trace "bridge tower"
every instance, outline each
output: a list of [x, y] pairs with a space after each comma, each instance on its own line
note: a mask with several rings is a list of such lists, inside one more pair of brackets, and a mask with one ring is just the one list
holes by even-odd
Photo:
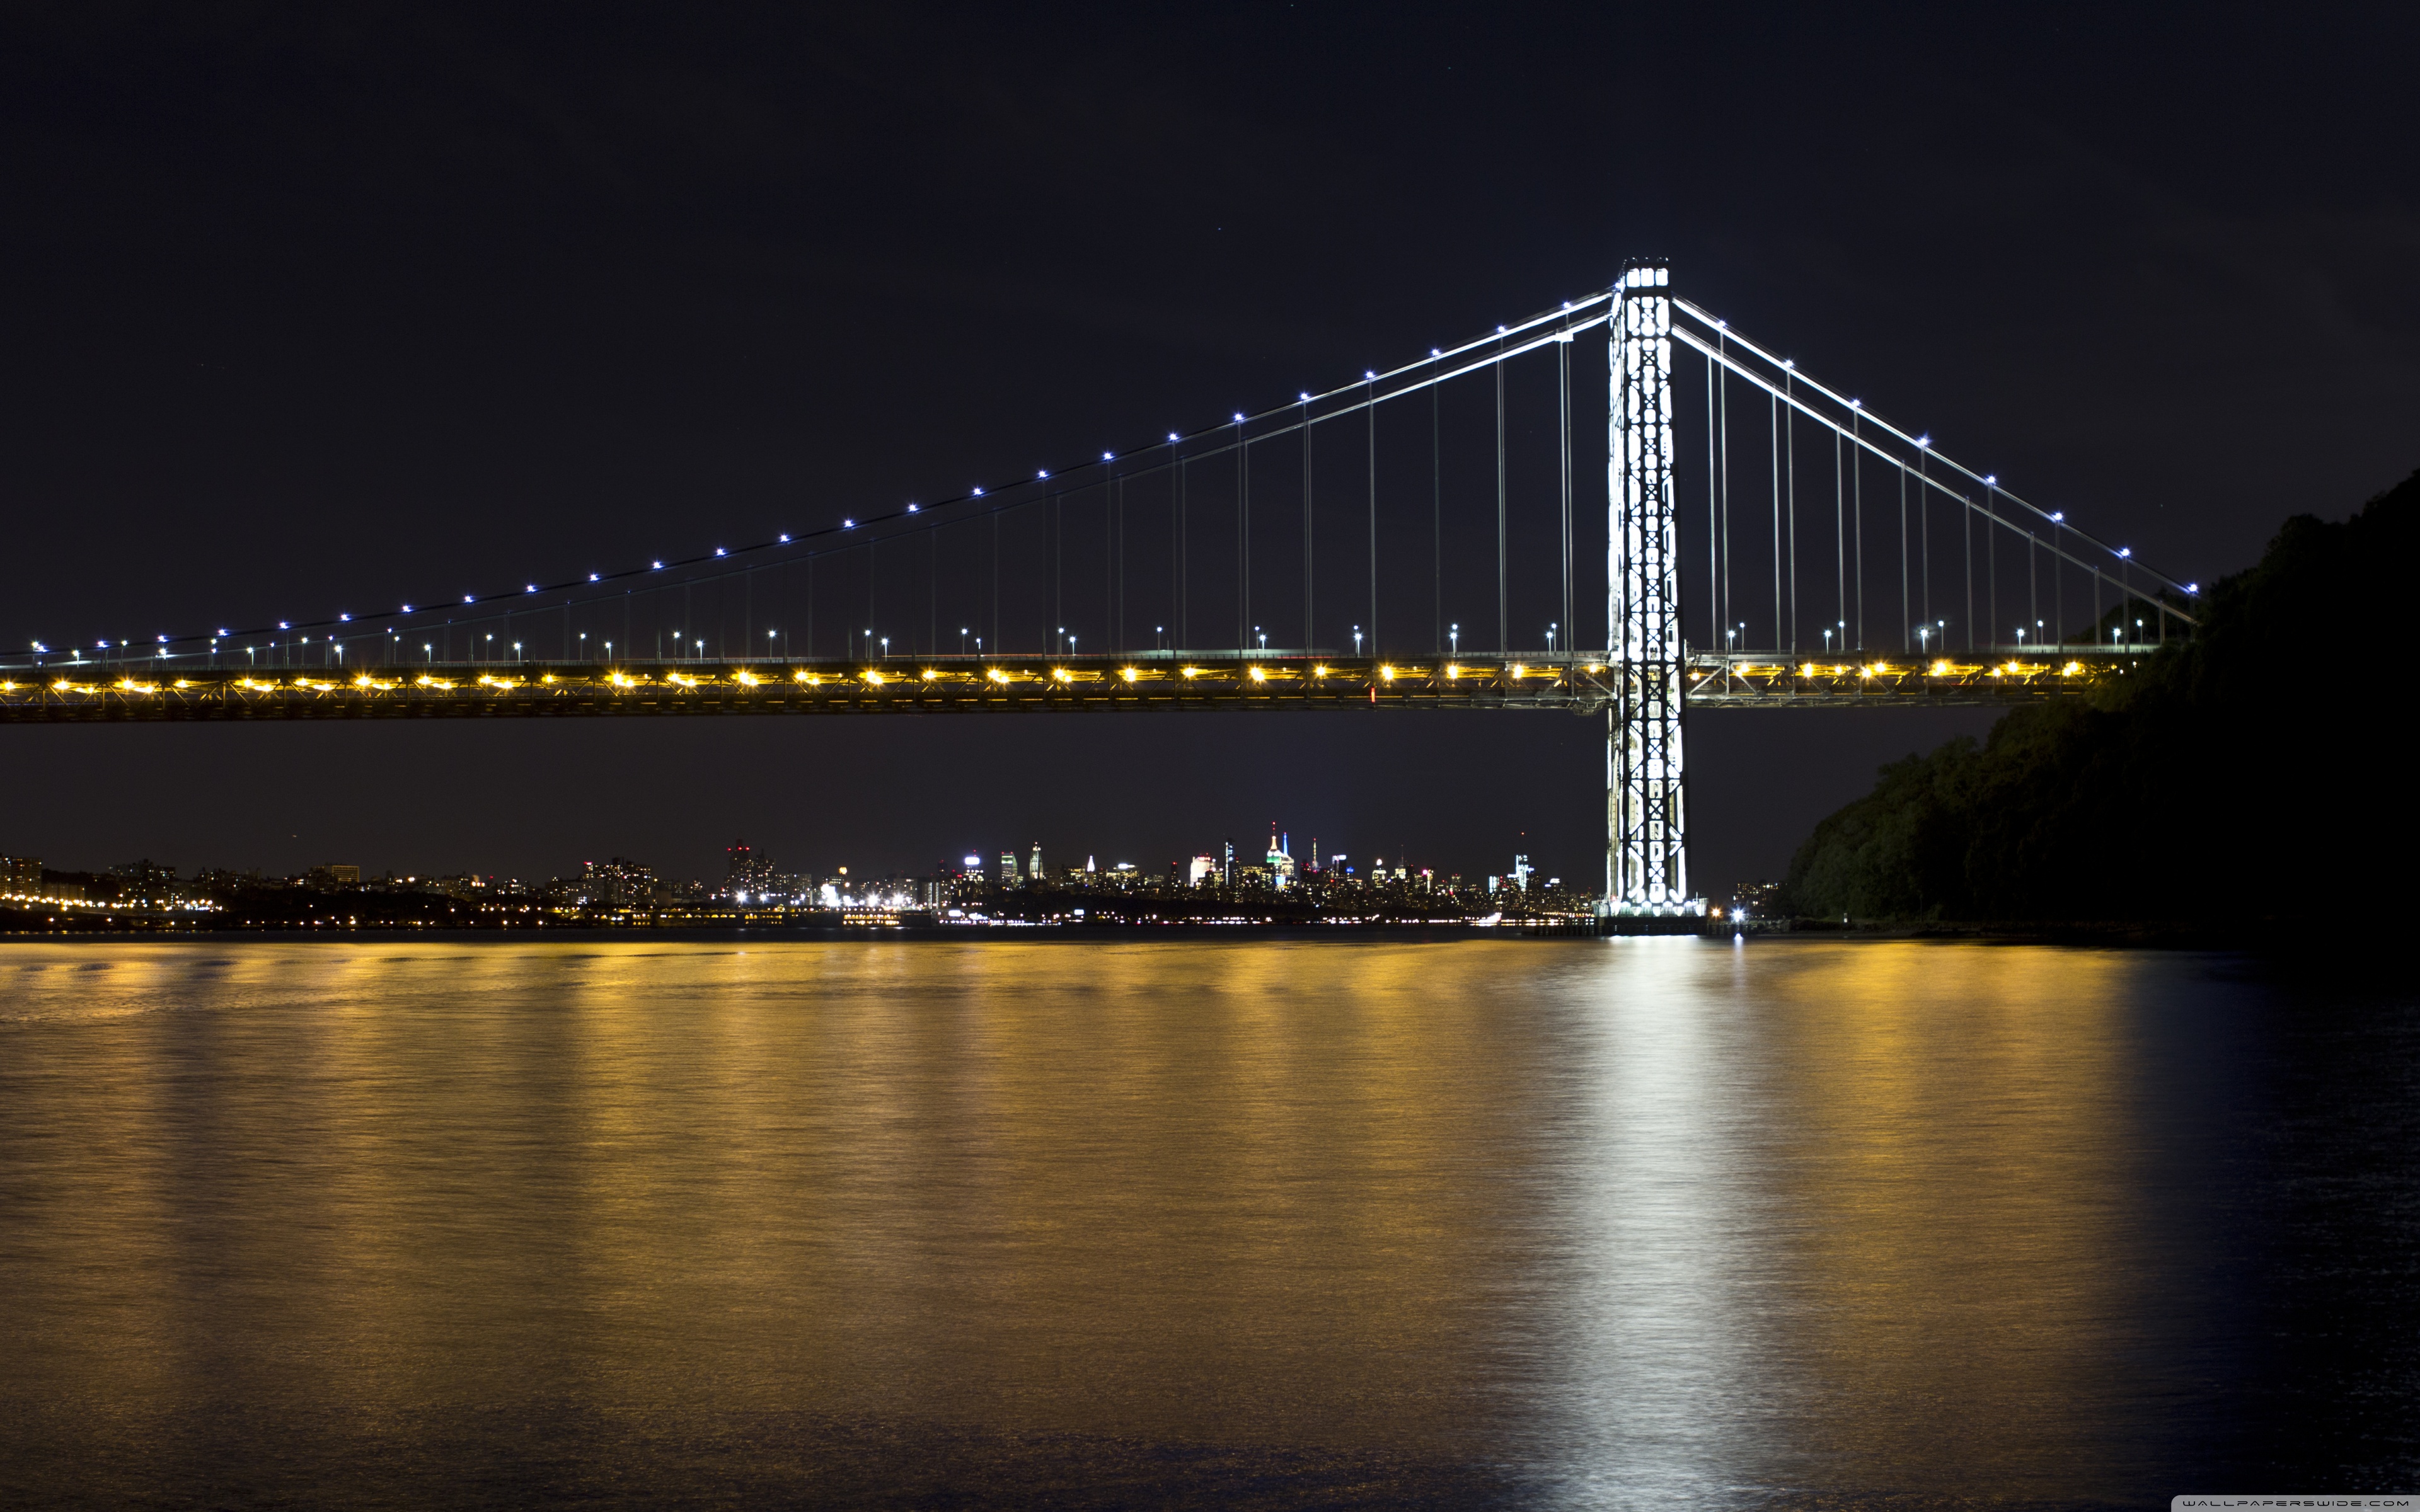
[[1606, 913], [1633, 917], [1676, 916], [1697, 911], [1688, 892], [1685, 860], [1681, 599], [1674, 499], [1669, 270], [1661, 258], [1628, 261], [1615, 288], [1607, 325], [1610, 364], [1608, 670], [1615, 695], [1608, 710]]

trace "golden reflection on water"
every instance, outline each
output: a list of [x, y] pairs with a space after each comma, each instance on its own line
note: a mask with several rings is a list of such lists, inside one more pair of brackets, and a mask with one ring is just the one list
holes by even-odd
[[100, 1445], [207, 1397], [277, 1414], [333, 1405], [375, 1427], [542, 1398], [644, 1416], [775, 1411], [1164, 1441], [1369, 1448], [1503, 1464], [1567, 1491], [1820, 1487], [2049, 1496], [2109, 1489], [2138, 1288], [2122, 1216], [2131, 1196], [2127, 957], [2041, 949], [1636, 940], [1494, 944], [12, 945], [0, 954], [0, 1327], [22, 1347], [1, 1392]]

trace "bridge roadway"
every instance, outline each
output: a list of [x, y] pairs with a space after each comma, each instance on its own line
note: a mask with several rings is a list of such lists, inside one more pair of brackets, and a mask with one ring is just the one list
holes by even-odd
[[[189, 668], [69, 662], [0, 672], [0, 722], [90, 722], [279, 718], [455, 717], [1369, 708], [1544, 709], [1592, 715], [1607, 709], [1613, 693], [1602, 654], [1510, 658], [1484, 656], [1386, 661], [1304, 654], [1156, 653], [1114, 656], [942, 656], [862, 662], [812, 661], [437, 664], [412, 667]], [[1773, 653], [1689, 656], [1684, 695], [1691, 707], [1760, 708], [2024, 703], [2074, 695], [2128, 675], [2157, 649], [2132, 647], [2005, 648], [1942, 658], [1792, 659]]]

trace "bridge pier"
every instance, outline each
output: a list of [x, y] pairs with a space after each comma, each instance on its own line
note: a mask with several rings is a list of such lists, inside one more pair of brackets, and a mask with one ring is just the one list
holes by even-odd
[[1608, 710], [1606, 914], [1622, 917], [1671, 917], [1702, 912], [1703, 902], [1690, 897], [1686, 874], [1683, 762], [1683, 656], [1674, 494], [1669, 274], [1660, 258], [1627, 262], [1614, 292], [1607, 327], [1611, 386], [1609, 442], [1608, 673], [1614, 698]]

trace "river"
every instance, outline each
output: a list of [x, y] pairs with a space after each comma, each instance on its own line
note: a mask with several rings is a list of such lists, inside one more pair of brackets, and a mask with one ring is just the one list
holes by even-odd
[[2219, 954], [1790, 939], [1307, 943], [1241, 938], [1108, 943], [18, 942], [0, 949], [0, 1497], [13, 1506], [1031, 1505], [1917, 1507], [2151, 1505], [2178, 1493], [2420, 1489], [2420, 995], [2397, 983]]

